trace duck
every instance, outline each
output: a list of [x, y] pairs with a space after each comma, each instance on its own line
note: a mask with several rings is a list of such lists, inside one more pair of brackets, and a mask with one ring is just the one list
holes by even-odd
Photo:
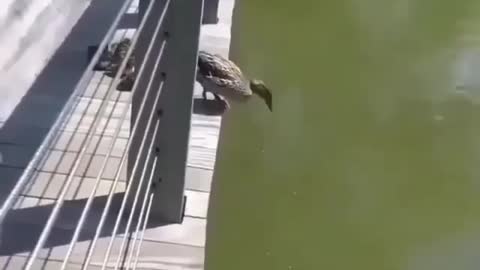
[[237, 65], [233, 61], [218, 54], [214, 54], [200, 49], [198, 54], [197, 71], [196, 79], [203, 88], [202, 98], [207, 101], [207, 92], [212, 93], [215, 99], [220, 101], [223, 100], [229, 109], [229, 102], [243, 103], [248, 101], [255, 95], [262, 99], [270, 111], [272, 111], [272, 93], [263, 81], [258, 79], [248, 79]]
[[[120, 42], [112, 44], [110, 60], [108, 67], [106, 68], [105, 75], [109, 77], [115, 77], [120, 67], [121, 63], [125, 57], [131, 44], [131, 40], [128, 38], [123, 38]], [[134, 72], [134, 54], [132, 53], [129, 58], [127, 62], [121, 78], [125, 77], [125, 76]]]
[[120, 80], [116, 88], [118, 91], [123, 92], [127, 92], [131, 91], [135, 82], [136, 77], [134, 72], [129, 72], [131, 73], [128, 73], [120, 79]]

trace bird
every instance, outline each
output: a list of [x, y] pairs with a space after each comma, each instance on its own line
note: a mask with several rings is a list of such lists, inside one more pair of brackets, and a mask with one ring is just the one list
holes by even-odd
[[[112, 44], [112, 52], [110, 58], [110, 63], [106, 69], [105, 74], [109, 77], [115, 77], [121, 64], [127, 53], [131, 44], [131, 40], [128, 38], [123, 38], [120, 42]], [[127, 61], [124, 71], [120, 77], [122, 78], [131, 73], [133, 73], [134, 69], [134, 54], [132, 53]]]
[[206, 100], [207, 98], [207, 91], [213, 94], [216, 100], [223, 100], [229, 108], [229, 102], [238, 102], [243, 103], [248, 101], [254, 94], [260, 97], [266, 104], [270, 111], [272, 111], [272, 94], [263, 81], [258, 79], [248, 79], [234, 62], [218, 54], [214, 54], [201, 50], [200, 50], [198, 55], [196, 80], [202, 85], [203, 89], [202, 97]]
[[135, 82], [136, 77], [134, 72], [130, 72], [120, 79], [120, 81], [117, 86], [116, 89], [119, 91], [126, 92], [131, 91]]
[[[117, 74], [119, 68], [128, 51], [128, 50], [131, 45], [131, 40], [128, 38], [124, 38], [119, 42], [111, 44], [111, 48], [109, 51], [109, 61], [105, 70], [104, 74], [109, 77], [114, 78]], [[119, 91], [131, 91], [133, 84], [135, 79], [134, 56], [133, 52], [132, 52], [120, 77], [120, 80], [116, 88]]]
[[[128, 51], [128, 50], [131, 45], [131, 40], [128, 38], [124, 38], [119, 42], [115, 42], [106, 47], [102, 53], [100, 58], [94, 67], [94, 71], [103, 71], [106, 76], [109, 77], [114, 78], [117, 74], [119, 68]], [[135, 74], [134, 57], [134, 52], [132, 52], [120, 77], [119, 83], [117, 85], [116, 90], [121, 91], [131, 91], [136, 78]], [[98, 45], [94, 46], [89, 46], [88, 51], [88, 60], [92, 60], [93, 56], [100, 46]]]

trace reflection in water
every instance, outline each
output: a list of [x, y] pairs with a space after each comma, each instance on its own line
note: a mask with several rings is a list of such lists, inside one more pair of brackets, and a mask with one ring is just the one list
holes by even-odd
[[449, 270], [453, 269], [472, 270], [477, 270], [480, 264], [480, 258], [478, 255], [478, 251], [480, 247], [480, 238], [478, 232], [472, 232], [469, 228], [465, 228], [465, 230], [444, 238], [437, 239], [412, 251], [409, 255], [406, 270], [414, 270], [418, 269], [427, 270]]
[[461, 95], [466, 95], [470, 99], [476, 104], [480, 104], [480, 78], [478, 75], [480, 71], [480, 50], [476, 49], [477, 50], [467, 50], [461, 53], [454, 68], [455, 68], [456, 86], [455, 92]]

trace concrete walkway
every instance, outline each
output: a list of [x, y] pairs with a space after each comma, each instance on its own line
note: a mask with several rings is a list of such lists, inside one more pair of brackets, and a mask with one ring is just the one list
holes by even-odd
[[[21, 199], [10, 215], [3, 229], [2, 240], [5, 244], [0, 247], [0, 269], [22, 269], [32, 250], [72, 167], [73, 163], [78, 155], [81, 143], [84, 139], [108, 87], [109, 79], [98, 73], [93, 78], [86, 92], [79, 98], [74, 112], [63, 126], [58, 140], [49, 151], [47, 160], [40, 168], [35, 180], [23, 194]], [[208, 203], [221, 117], [198, 114], [194, 114], [191, 133], [191, 142], [187, 175], [187, 199], [186, 216], [183, 224], [162, 226], [148, 225], [145, 234], [137, 269], [203, 269], [206, 221]], [[88, 151], [67, 194], [67, 199], [52, 234], [36, 262], [35, 269], [59, 269], [68, 248], [72, 233], [85, 202], [92, 189], [100, 165], [107, 152], [106, 147], [113, 138], [113, 131], [120, 120], [119, 115], [125, 106], [131, 106], [126, 102], [129, 94], [116, 92], [109, 102], [108, 113], [114, 110], [110, 118], [104, 118]], [[25, 110], [16, 110], [0, 134], [0, 153], [2, 157], [0, 168], [4, 190], [2, 195], [6, 195], [27, 164], [56, 112], [62, 107], [54, 105], [61, 102], [56, 95], [65, 92], [66, 85], [57, 84], [48, 89], [37, 87], [42, 94], [30, 96], [28, 103], [22, 105]], [[96, 228], [122, 154], [129, 135], [129, 118], [122, 125], [122, 132], [115, 142], [115, 149], [108, 162], [107, 169], [102, 176], [88, 221], [71, 257], [68, 269], [81, 269]], [[233, 0], [223, 0], [220, 4], [218, 25], [203, 25], [200, 48], [227, 56], [230, 36], [231, 11], [233, 7]], [[103, 262], [106, 248], [110, 240], [110, 234], [115, 217], [112, 215], [107, 222], [95, 249], [89, 269], [99, 269]], [[62, 69], [75, 65], [75, 69], [85, 68], [79, 58], [68, 58], [64, 54], [61, 58], [65, 63], [57, 62], [56, 75], [61, 74]], [[125, 254], [118, 249], [124, 235], [122, 229], [117, 236], [108, 263], [112, 267], [119, 257]], [[121, 195], [125, 187], [125, 170], [123, 170], [121, 181], [115, 191]], [[46, 112], [41, 119], [35, 119], [35, 109]], [[116, 212], [120, 203], [115, 196], [111, 211]], [[201, 87], [196, 83], [195, 98], [201, 98]], [[72, 52], [72, 48], [64, 48], [65, 53]], [[60, 98], [69, 96], [67, 91]], [[47, 118], [49, 109], [52, 114]], [[123, 34], [119, 32], [116, 39]]]

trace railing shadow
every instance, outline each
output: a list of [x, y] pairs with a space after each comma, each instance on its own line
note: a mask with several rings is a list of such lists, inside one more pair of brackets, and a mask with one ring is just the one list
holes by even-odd
[[[27, 94], [11, 115], [0, 131], [0, 142], [23, 145], [29, 148], [32, 156], [40, 145], [70, 96], [81, 77], [87, 64], [87, 46], [94, 44], [98, 44], [104, 36], [120, 8], [122, 1], [114, 0], [92, 0], [90, 5], [34, 83]], [[2, 225], [0, 255], [12, 255], [33, 250], [55, 204], [49, 204], [26, 208], [11, 210]], [[87, 199], [65, 201], [58, 220], [43, 248], [56, 247], [69, 244]], [[80, 242], [93, 239], [107, 199], [106, 195], [94, 198], [90, 215], [78, 240]], [[195, 99], [193, 112], [197, 114], [212, 115], [222, 115], [226, 109], [225, 103], [212, 100]], [[110, 236], [116, 218], [115, 214], [119, 209], [120, 202], [123, 198], [123, 194], [116, 194], [113, 199], [111, 213], [99, 237]], [[11, 181], [2, 181], [2, 190], [10, 190], [21, 174], [13, 176]], [[149, 219], [148, 228], [163, 226], [168, 224]], [[125, 229], [123, 221], [118, 232], [123, 233]], [[136, 226], [132, 226], [127, 232], [132, 232]]]
[[[123, 1], [113, 0], [92, 0], [90, 4], [37, 78], [21, 101], [16, 107], [8, 119], [0, 130], [0, 144], [21, 145], [24, 150], [20, 153], [12, 153], [8, 156], [4, 155], [2, 164], [8, 164], [10, 160], [18, 160], [19, 156], [24, 160], [31, 160], [36, 151], [43, 141], [48, 132], [68, 100], [88, 64], [87, 59], [87, 46], [98, 43], [103, 39], [120, 8]], [[1, 184], [1, 190], [11, 190], [19, 178], [20, 174], [10, 176], [8, 180], [2, 179]]]
[[210, 100], [205, 100], [201, 98], [194, 98], [193, 105], [193, 113], [196, 114], [212, 116], [218, 116], [223, 114], [227, 109], [226, 103], [224, 101]]
[[[34, 248], [50, 214], [55, 204], [48, 204], [26, 208], [11, 210], [2, 226], [0, 250], [0, 256], [5, 256], [32, 251]], [[69, 244], [71, 240], [87, 199], [65, 201], [58, 219], [44, 247], [49, 248], [61, 246]], [[93, 240], [104, 208], [107, 201], [107, 196], [98, 196], [93, 200], [92, 207], [89, 213], [88, 218], [78, 239], [78, 242]], [[124, 193], [118, 193], [113, 196], [112, 205], [108, 216], [101, 232], [100, 237], [107, 237], [111, 235], [123, 197]], [[120, 223], [117, 235], [125, 233], [125, 226], [128, 215], [126, 211]], [[147, 228], [163, 226], [169, 224], [150, 219], [147, 224]], [[126, 233], [134, 232], [139, 213], [136, 211], [132, 224]]]

